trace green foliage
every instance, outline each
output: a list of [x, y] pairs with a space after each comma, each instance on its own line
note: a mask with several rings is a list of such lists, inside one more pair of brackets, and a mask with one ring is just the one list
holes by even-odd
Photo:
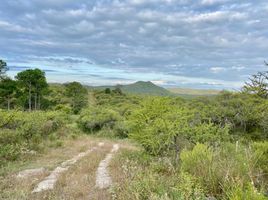
[[5, 61], [0, 59], [0, 81], [4, 76], [5, 74], [8, 69], [7, 64]]
[[219, 142], [227, 141], [231, 140], [229, 133], [229, 127], [227, 126], [222, 127], [218, 126], [211, 122], [207, 122], [209, 123], [202, 123], [192, 128], [191, 133], [189, 133], [188, 138], [195, 142], [207, 143], [208, 144], [213, 145], [221, 143]]
[[255, 193], [262, 193], [267, 181], [263, 172], [266, 167], [262, 164], [266, 161], [264, 157], [267, 146], [263, 144], [254, 144], [258, 147], [259, 151], [253, 150], [251, 146], [246, 146], [237, 144], [235, 145], [226, 143], [220, 147], [213, 148], [203, 144], [198, 144], [191, 150], [183, 150], [180, 157], [181, 159], [181, 171], [188, 173], [196, 178], [205, 190], [207, 194], [214, 196], [228, 196], [230, 192], [233, 193], [233, 189], [246, 191], [248, 188], [248, 183], [251, 183]]
[[142, 107], [134, 112], [129, 118], [130, 131], [131, 131], [130, 137], [136, 140], [150, 153], [156, 155], [163, 153], [169, 147], [173, 140], [171, 133], [172, 126], [170, 125], [169, 121], [166, 117], [166, 114], [172, 111], [172, 108], [168, 105], [171, 105], [168, 99], [154, 99], [153, 100], [149, 100], [144, 103]]
[[87, 97], [88, 93], [86, 88], [81, 85], [80, 83], [76, 82], [72, 82], [65, 85], [66, 89], [66, 96], [70, 98], [71, 102], [70, 101], [73, 112], [74, 113], [76, 114], [80, 112], [82, 108], [86, 106], [88, 102], [88, 98]]
[[204, 98], [199, 98], [189, 102], [189, 106], [198, 109], [203, 116], [203, 120], [211, 122], [220, 126], [228, 126], [230, 130], [230, 134], [235, 138], [238, 139], [242, 137], [246, 138], [250, 138], [254, 140], [260, 140], [268, 138], [267, 124], [266, 122], [268, 114], [268, 104], [267, 100], [266, 100], [254, 95], [244, 94], [238, 93], [222, 92], [221, 94], [212, 99]]
[[225, 199], [232, 200], [267, 200], [267, 197], [260, 193], [256, 192], [250, 183], [248, 183], [244, 189], [240, 187], [236, 186], [235, 186], [226, 194], [227, 198]]
[[160, 155], [171, 149], [177, 148], [176, 140], [186, 139], [190, 142], [194, 143], [199, 142], [214, 143], [230, 139], [228, 133], [229, 130], [227, 126], [223, 127], [218, 126], [210, 122], [206, 123], [201, 121], [203, 121], [198, 110], [190, 109], [183, 101], [175, 102], [169, 98], [153, 98], [145, 101], [142, 107], [131, 114], [129, 118], [129, 124], [131, 133], [130, 136], [134, 139], [141, 143], [148, 152], [154, 155]]
[[157, 200], [161, 199], [166, 200], [171, 200], [175, 199], [180, 200], [205, 200], [205, 196], [200, 184], [199, 184], [194, 177], [189, 174], [185, 173], [180, 173], [175, 171], [171, 163], [170, 159], [166, 158], [154, 158], [148, 155], [143, 152], [125, 152], [114, 162], [123, 163], [125, 164], [119, 166], [121, 167], [123, 183], [113, 189], [116, 199], [135, 199], [139, 200], [142, 199], [146, 200], [149, 199], [153, 200], [153, 199]]
[[94, 107], [83, 110], [83, 111], [80, 116], [79, 123], [80, 125], [84, 130], [92, 133], [92, 132], [101, 130], [104, 126], [105, 127], [113, 128], [116, 123], [116, 122], [120, 120], [120, 115], [115, 111], [110, 109], [99, 107]]
[[46, 80], [45, 73], [39, 69], [29, 69], [24, 71], [20, 72], [16, 75], [16, 79], [18, 80], [18, 84], [20, 88], [23, 97], [23, 95], [28, 95], [28, 108], [30, 112], [32, 109], [36, 110], [41, 108], [41, 104], [42, 104], [41, 100], [44, 93], [47, 92], [48, 85]]
[[4, 100], [7, 108], [9, 111], [11, 106], [12, 101], [14, 101], [15, 95], [17, 91], [17, 83], [13, 80], [9, 78], [5, 78], [0, 81], [0, 100]]
[[32, 150], [36, 151], [40, 150], [40, 145], [49, 135], [57, 130], [62, 127], [66, 119], [63, 113], [55, 112], [30, 112], [30, 113], [19, 111], [12, 111], [8, 112], [6, 111], [0, 110], [0, 162], [2, 166], [8, 161], [19, 159], [21, 155], [26, 154]]
[[123, 95], [123, 93], [120, 87], [119, 86], [115, 88], [112, 92], [117, 93], [115, 94]]
[[251, 76], [248, 82], [246, 82], [242, 90], [242, 91], [246, 93], [255, 94], [260, 97], [263, 98], [268, 99], [268, 71], [264, 72], [258, 72], [258, 73]]
[[111, 94], [111, 89], [110, 88], [106, 88], [105, 90], [105, 94]]
[[[264, 174], [264, 179], [268, 180], [268, 145], [268, 141], [263, 141], [265, 142], [255, 142], [252, 144], [252, 148], [254, 153], [255, 163], [256, 167], [258, 167], [260, 171], [259, 172], [260, 174]], [[260, 179], [261, 178], [260, 176], [258, 181], [260, 182], [265, 181]], [[268, 181], [266, 181], [267, 186], [268, 188]]]
[[[126, 85], [122, 85], [112, 86], [108, 87], [111, 90], [115, 91], [116, 94], [116, 89], [119, 90], [116, 88], [120, 88], [120, 91], [125, 94], [140, 95], [159, 96], [172, 96], [173, 94], [166, 89], [158, 86], [149, 81], [147, 82], [141, 81], [139, 81], [132, 84]], [[100, 90], [105, 90], [107, 87], [97, 87], [93, 87], [93, 89]]]
[[204, 190], [203, 189], [196, 178], [193, 176], [187, 173], [182, 173], [181, 172], [179, 181], [175, 187], [175, 188], [178, 192], [178, 199], [193, 200], [205, 200], [206, 198], [204, 194]]

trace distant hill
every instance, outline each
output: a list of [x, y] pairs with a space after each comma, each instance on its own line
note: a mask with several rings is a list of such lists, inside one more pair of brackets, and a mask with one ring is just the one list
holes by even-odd
[[149, 81], [147, 82], [141, 81], [139, 81], [132, 84], [125, 85], [109, 86], [103, 86], [91, 87], [91, 88], [99, 90], [103, 90], [106, 88], [114, 89], [117, 87], [119, 87], [124, 93], [139, 94], [149, 95], [162, 96], [168, 96], [173, 95], [171, 92], [166, 89], [156, 85]]
[[198, 89], [182, 88], [167, 88], [169, 89], [166, 89], [172, 93], [176, 94], [180, 96], [190, 97], [203, 96], [212, 96], [216, 95], [220, 93], [220, 90], [214, 90]]

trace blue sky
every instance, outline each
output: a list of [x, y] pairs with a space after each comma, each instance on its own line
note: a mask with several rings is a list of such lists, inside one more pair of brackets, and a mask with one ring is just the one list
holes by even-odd
[[268, 58], [268, 0], [124, 0], [5, 0], [0, 3], [0, 58], [6, 60], [10, 68], [9, 75], [13, 76], [18, 72], [25, 69], [38, 67], [45, 71], [50, 82], [56, 82], [79, 81], [85, 84], [96, 85], [128, 84], [139, 80], [150, 81], [165, 87], [189, 87], [194, 88], [237, 89], [248, 79], [249, 75], [266, 69], [262, 61]]

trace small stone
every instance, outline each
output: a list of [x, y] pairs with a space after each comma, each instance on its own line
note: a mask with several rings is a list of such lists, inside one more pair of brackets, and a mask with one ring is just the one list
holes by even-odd
[[46, 172], [46, 169], [42, 167], [42, 168], [33, 169], [29, 169], [22, 171], [17, 174], [17, 178], [25, 178], [33, 176], [37, 176], [42, 174]]

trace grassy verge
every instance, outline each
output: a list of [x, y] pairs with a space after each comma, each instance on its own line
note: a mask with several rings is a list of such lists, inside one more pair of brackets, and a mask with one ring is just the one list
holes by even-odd
[[[142, 151], [133, 151], [125, 150], [112, 162], [112, 173], [117, 183], [111, 190], [113, 199], [148, 200], [146, 199], [154, 200], [158, 199], [173, 200], [205, 200], [213, 198], [227, 200], [264, 200], [268, 198], [265, 195], [265, 189], [267, 180], [263, 170], [259, 171], [258, 165], [262, 165], [255, 158], [263, 160], [260, 156], [266, 156], [262, 153], [255, 157], [252, 149], [242, 146], [235, 150], [231, 144], [223, 148], [211, 148], [201, 144], [197, 144], [193, 149], [185, 149], [181, 154], [179, 167], [175, 168], [170, 158], [166, 157], [153, 157]], [[263, 164], [262, 170], [265, 166]]]

